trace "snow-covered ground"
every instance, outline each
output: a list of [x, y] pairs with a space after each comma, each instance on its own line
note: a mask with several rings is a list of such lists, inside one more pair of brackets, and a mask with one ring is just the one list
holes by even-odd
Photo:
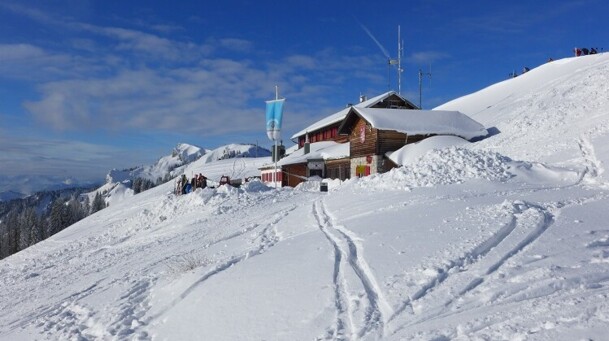
[[[315, 182], [293, 188], [272, 189], [255, 180], [238, 189], [224, 186], [175, 197], [171, 182], [126, 199], [85, 219], [45, 241], [0, 262], [0, 339], [7, 340], [107, 340], [522, 340], [605, 340], [609, 332], [609, 188], [603, 167], [609, 159], [609, 54], [559, 60], [443, 106], [445, 110], [459, 110], [501, 132], [483, 141], [430, 151], [416, 159], [404, 155], [405, 165], [387, 173], [341, 183], [331, 180], [329, 193], [319, 192]], [[194, 162], [186, 167], [185, 174], [201, 172], [212, 179], [231, 172], [245, 174], [268, 162], [268, 158]]]

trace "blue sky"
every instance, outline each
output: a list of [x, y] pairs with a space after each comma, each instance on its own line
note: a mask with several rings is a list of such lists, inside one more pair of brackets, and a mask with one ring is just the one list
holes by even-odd
[[91, 180], [102, 179], [108, 170], [152, 163], [182, 141], [210, 149], [232, 142], [257, 143], [270, 148], [264, 129], [264, 101], [273, 98], [276, 84], [286, 99], [283, 134], [285, 140], [305, 126], [358, 100], [359, 94], [374, 96], [397, 87], [395, 69], [388, 69], [386, 56], [361, 26], [367, 27], [394, 59], [397, 55], [397, 28], [400, 24], [404, 43], [402, 95], [419, 104], [418, 69], [428, 70], [431, 63], [432, 78], [423, 81], [423, 108], [430, 108], [507, 78], [510, 72], [540, 65], [548, 60], [571, 56], [573, 47], [607, 47], [609, 4], [604, 0], [560, 1], [330, 1], [112, 1], [108, 0], [30, 1], [1, 0], [0, 5], [0, 176], [45, 175]]

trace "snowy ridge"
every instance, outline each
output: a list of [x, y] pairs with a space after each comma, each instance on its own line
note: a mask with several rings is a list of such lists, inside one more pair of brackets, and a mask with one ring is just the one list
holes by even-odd
[[436, 108], [444, 110], [458, 110], [480, 122], [488, 128], [495, 127], [500, 133], [476, 145], [480, 148], [497, 150], [516, 159], [557, 162], [569, 161], [578, 151], [577, 140], [582, 136], [593, 138], [605, 135], [609, 132], [609, 97], [602, 95], [609, 93], [609, 85], [606, 80], [609, 76], [609, 53], [605, 53], [577, 58], [567, 58], [544, 64], [518, 77], [496, 84], [472, 94], [447, 103]]
[[120, 183], [137, 178], [143, 178], [153, 181], [171, 174], [174, 169], [180, 166], [187, 164], [196, 160], [206, 153], [207, 151], [199, 147], [182, 143], [173, 149], [172, 154], [162, 157], [153, 165], [136, 167], [128, 170], [120, 170], [114, 169], [110, 171], [106, 177], [106, 184]]

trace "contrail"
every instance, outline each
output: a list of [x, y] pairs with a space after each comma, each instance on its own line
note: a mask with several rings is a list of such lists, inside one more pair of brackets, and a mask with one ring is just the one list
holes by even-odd
[[388, 52], [387, 51], [382, 45], [374, 36], [366, 26], [361, 23], [358, 22], [362, 28], [377, 45], [381, 50], [387, 59], [391, 59]]

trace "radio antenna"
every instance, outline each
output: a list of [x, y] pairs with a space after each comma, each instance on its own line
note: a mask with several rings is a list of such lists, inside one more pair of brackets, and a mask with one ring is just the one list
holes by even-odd
[[418, 73], [419, 87], [419, 109], [423, 109], [422, 104], [422, 80], [424, 76], [428, 76], [431, 82], [432, 73], [431, 72], [431, 63], [429, 66], [429, 72], [425, 73], [424, 73], [420, 68]]

